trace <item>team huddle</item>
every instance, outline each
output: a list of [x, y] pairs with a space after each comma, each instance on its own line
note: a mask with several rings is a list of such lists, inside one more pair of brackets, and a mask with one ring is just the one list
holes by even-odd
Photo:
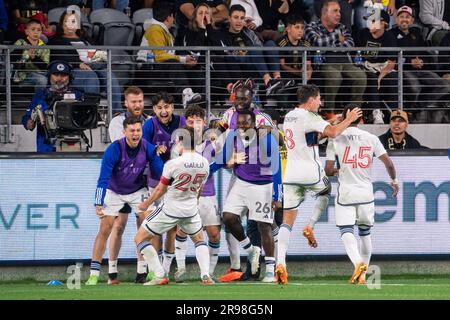
[[[244, 86], [236, 91], [234, 106], [227, 110], [222, 119], [212, 120], [207, 127], [204, 109], [195, 104], [188, 107], [183, 116], [173, 114], [173, 97], [162, 91], [152, 98], [154, 117], [148, 117], [143, 112], [143, 92], [134, 86], [125, 91], [125, 105], [128, 110], [112, 119], [109, 129], [112, 142], [103, 156], [95, 197], [96, 212], [100, 219], [100, 228], [94, 243], [90, 276], [86, 285], [97, 285], [100, 273], [101, 263], [109, 238], [109, 284], [119, 284], [117, 260], [121, 244], [121, 237], [130, 213], [135, 212], [137, 229], [135, 240], [138, 255], [136, 282], [146, 285], [164, 285], [169, 283], [168, 276], [173, 259], [176, 258], [175, 282], [184, 282], [186, 273], [187, 236], [193, 241], [202, 283], [207, 284], [237, 280], [259, 279], [260, 257], [264, 254], [265, 272], [262, 282], [288, 284], [286, 258], [290, 235], [299, 208], [308, 192], [315, 196], [315, 206], [303, 233], [311, 247], [317, 247], [313, 229], [322, 212], [326, 210], [331, 192], [331, 185], [327, 176], [337, 176], [339, 181], [336, 200], [336, 219], [346, 251], [355, 268], [350, 282], [364, 284], [372, 250], [370, 230], [374, 222], [374, 199], [370, 170], [374, 155], [383, 162], [392, 181], [393, 197], [399, 192], [394, 165], [377, 137], [356, 127], [362, 113], [357, 106], [348, 105], [342, 114], [328, 121], [323, 120], [318, 111], [321, 103], [319, 89], [313, 85], [304, 85], [297, 92], [298, 106], [286, 115], [282, 131], [278, 129], [277, 124], [254, 104], [252, 88]], [[222, 213], [218, 210], [213, 173], [224, 169], [233, 171]], [[231, 265], [225, 275], [217, 279], [214, 275], [220, 249], [220, 231], [224, 224]], [[328, 137], [326, 165], [324, 170], [319, 158], [318, 143]], [[243, 274], [240, 263], [240, 246], [247, 252], [247, 268]], [[353, 233], [355, 224], [359, 229], [360, 249]], [[248, 219], [245, 230], [242, 221], [244, 214]]]

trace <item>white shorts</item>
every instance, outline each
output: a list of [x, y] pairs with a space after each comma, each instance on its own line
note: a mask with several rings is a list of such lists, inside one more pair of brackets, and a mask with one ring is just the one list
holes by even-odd
[[273, 184], [271, 183], [260, 185], [249, 183], [237, 178], [227, 196], [223, 210], [223, 212], [229, 212], [241, 216], [248, 210], [249, 214], [248, 219], [251, 220], [273, 224], [274, 214], [272, 210], [272, 204]]
[[374, 223], [374, 202], [368, 204], [354, 205], [350, 205], [346, 206], [340, 205], [335, 200], [335, 208], [336, 226], [344, 226], [363, 225], [372, 227]]
[[306, 193], [309, 192], [316, 196], [323, 195], [331, 193], [331, 185], [327, 177], [325, 177], [318, 183], [313, 185], [309, 185], [283, 184], [283, 209], [290, 210], [298, 208], [305, 199]]
[[[120, 211], [126, 203], [134, 210], [136, 214], [142, 211], [138, 207], [141, 202], [148, 198], [149, 194], [147, 188], [143, 188], [133, 193], [126, 195], [120, 195], [116, 193], [109, 189], [107, 189], [106, 194], [104, 200], [103, 210], [105, 215], [112, 216], [118, 216]], [[153, 208], [148, 208], [151, 210]]]
[[191, 236], [194, 235], [203, 230], [202, 222], [200, 216], [198, 212], [194, 216], [186, 218], [177, 217], [168, 215], [164, 210], [164, 205], [161, 205], [144, 219], [142, 225], [150, 234], [157, 235], [161, 236], [162, 235], [177, 225], [179, 225], [181, 230], [185, 233]]
[[221, 226], [221, 217], [218, 208], [218, 204], [216, 196], [204, 196], [206, 197], [201, 196], [199, 199], [199, 212], [203, 226]]

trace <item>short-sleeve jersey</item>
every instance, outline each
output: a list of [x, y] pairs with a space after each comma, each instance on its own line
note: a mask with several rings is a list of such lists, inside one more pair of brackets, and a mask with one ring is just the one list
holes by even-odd
[[197, 214], [198, 208], [198, 194], [202, 187], [207, 181], [209, 174], [209, 163], [207, 159], [201, 155], [195, 152], [185, 152], [180, 156], [165, 163], [160, 182], [169, 186], [164, 198], [164, 210], [167, 215], [179, 218], [193, 217]]
[[289, 184], [312, 185], [319, 183], [323, 176], [323, 168], [320, 161], [318, 149], [319, 137], [319, 133], [322, 133], [329, 124], [327, 121], [323, 120], [321, 116], [315, 113], [302, 108], [297, 108], [286, 114], [283, 127], [287, 149], [288, 148], [286, 169], [284, 175], [283, 183]]
[[327, 160], [333, 161], [337, 159], [340, 165], [338, 178], [339, 184], [337, 192], [337, 200], [340, 205], [352, 205], [370, 203], [374, 201], [373, 188], [371, 176], [371, 169], [373, 161], [373, 156], [379, 157], [387, 152], [386, 151], [378, 137], [368, 132], [355, 127], [349, 127], [339, 136], [329, 141], [327, 148]]

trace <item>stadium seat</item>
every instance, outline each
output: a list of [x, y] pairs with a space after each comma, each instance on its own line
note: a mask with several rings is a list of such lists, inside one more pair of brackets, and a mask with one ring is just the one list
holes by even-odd
[[134, 42], [136, 45], [140, 45], [141, 40], [145, 31], [144, 22], [153, 18], [153, 9], [149, 8], [144, 8], [137, 10], [133, 15], [132, 20], [135, 25], [135, 37]]
[[131, 22], [130, 18], [125, 14], [115, 9], [106, 8], [93, 11], [90, 15], [89, 19], [93, 26], [92, 37], [96, 43], [100, 45], [119, 46], [131, 46], [133, 41], [135, 26]]

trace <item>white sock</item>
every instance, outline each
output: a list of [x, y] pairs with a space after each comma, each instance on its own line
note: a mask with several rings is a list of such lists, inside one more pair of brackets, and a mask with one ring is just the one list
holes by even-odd
[[152, 245], [147, 241], [143, 241], [138, 245], [138, 249], [144, 257], [145, 260], [148, 264], [149, 269], [153, 271], [154, 272], [156, 277], [162, 278], [166, 275], [165, 274], [164, 270], [161, 264], [156, 251]]
[[117, 269], [118, 260], [109, 260], [108, 263], [109, 267], [109, 271], [107, 272], [112, 273], [118, 273], [118, 267]]
[[269, 273], [274, 274], [275, 266], [275, 258], [273, 257], [267, 257], [266, 255], [265, 260], [265, 264], [266, 268], [265, 270], [266, 274]]
[[137, 263], [137, 273], [141, 274], [146, 273], [147, 273], [147, 267], [148, 265], [146, 261], [144, 261], [138, 260]]
[[158, 254], [158, 258], [161, 264], [163, 263], [164, 256], [163, 254], [163, 250], [161, 249], [156, 253]]
[[277, 263], [286, 266], [286, 255], [289, 244], [289, 240], [291, 231], [291, 227], [287, 224], [282, 224], [279, 229], [278, 237], [277, 256]]
[[209, 254], [208, 247], [204, 241], [200, 241], [195, 244], [195, 246], [196, 258], [200, 268], [201, 276], [202, 277], [205, 275], [209, 275], [209, 265], [210, 267]]
[[240, 258], [240, 246], [239, 242], [231, 233], [227, 232], [225, 234], [229, 252], [230, 254], [230, 260], [231, 268], [237, 270], [241, 269]]
[[218, 243], [214, 243], [210, 241], [208, 242], [208, 246], [210, 258], [209, 274], [212, 275], [213, 275], [217, 264], [219, 255], [220, 247], [220, 240]]
[[175, 258], [175, 254], [174, 252], [170, 253], [166, 251], [164, 251], [163, 267], [167, 275], [168, 273], [169, 275], [171, 264], [172, 263], [174, 256]]
[[351, 261], [355, 267], [358, 263], [362, 262], [362, 259], [359, 253], [358, 248], [357, 241], [353, 233], [347, 232], [340, 236], [344, 244], [345, 249]]
[[247, 253], [248, 254], [249, 254], [253, 251], [253, 247], [251, 243], [249, 238], [247, 236], [245, 239], [240, 242], [240, 243], [243, 248]]
[[329, 201], [329, 196], [327, 195], [321, 195], [316, 198], [315, 206], [314, 206], [312, 214], [309, 221], [309, 226], [313, 229], [315, 225], [320, 218], [321, 214], [325, 211], [328, 205]]
[[368, 265], [369, 265], [371, 257], [372, 249], [372, 243], [370, 234], [366, 236], [360, 236], [360, 254], [363, 261]]
[[187, 242], [187, 236], [183, 237], [176, 235], [175, 248], [175, 252], [177, 267], [178, 270], [187, 268], [186, 267], [186, 262]]

